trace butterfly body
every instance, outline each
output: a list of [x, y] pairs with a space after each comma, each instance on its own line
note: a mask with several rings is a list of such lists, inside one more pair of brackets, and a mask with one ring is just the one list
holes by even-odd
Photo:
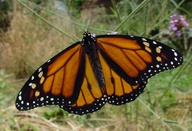
[[94, 71], [95, 78], [96, 78], [100, 88], [104, 88], [105, 85], [104, 76], [101, 65], [99, 61], [98, 52], [97, 53], [98, 49], [96, 43], [96, 39], [89, 33], [85, 33], [83, 40], [82, 39], [81, 44], [84, 48], [84, 52], [88, 55], [89, 59], [92, 69], [93, 73]]
[[143, 91], [147, 83], [147, 81], [150, 77], [155, 75], [160, 72], [178, 67], [182, 64], [182, 56], [175, 50], [163, 44], [150, 39], [140, 37], [123, 35], [108, 35], [92, 36], [89, 32], [85, 32], [82, 41], [75, 43], [55, 56], [40, 67], [30, 78], [23, 87], [19, 93], [16, 102], [17, 109], [22, 110], [27, 110], [41, 106], [50, 105], [58, 105], [63, 109], [71, 113], [77, 114], [81, 115], [97, 111], [106, 103], [114, 105], [119, 105], [127, 103], [136, 99]]

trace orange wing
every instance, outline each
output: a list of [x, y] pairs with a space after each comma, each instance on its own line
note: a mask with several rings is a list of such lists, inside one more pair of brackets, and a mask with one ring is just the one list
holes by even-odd
[[116, 69], [115, 69], [110, 65], [113, 63], [109, 64], [108, 64], [101, 54], [102, 53], [99, 53], [99, 57], [102, 67], [103, 70], [106, 87], [106, 91], [108, 102], [108, 103], [116, 105], [119, 105], [124, 104], [131, 101], [135, 100], [143, 91], [147, 82], [142, 82], [135, 84], [130, 84], [129, 82], [125, 81], [125, 78], [129, 77], [128, 75], [126, 76], [119, 75]]
[[83, 115], [84, 114], [90, 113], [98, 110], [106, 103], [107, 99], [105, 94], [103, 93], [102, 88], [100, 88], [98, 83], [93, 72], [90, 62], [88, 58], [88, 56], [86, 53], [85, 58], [85, 72], [83, 78], [83, 82], [80, 91], [80, 93], [76, 102], [72, 105], [60, 105], [61, 108], [71, 113]]
[[182, 64], [182, 57], [173, 49], [163, 44], [146, 38], [120, 35], [103, 35], [101, 36], [97, 36], [97, 43], [99, 50], [99, 57], [102, 67], [105, 79], [106, 85], [106, 92], [108, 100], [110, 104], [118, 105], [126, 103], [135, 99], [142, 93], [144, 89], [148, 79], [152, 76], [160, 72], [174, 68], [175, 68]]
[[83, 53], [83, 49], [79, 41], [77, 43], [64, 50], [41, 66], [30, 78], [23, 87], [19, 93], [17, 98], [16, 101], [16, 107], [20, 110], [26, 110], [37, 107], [42, 106], [56, 104], [61, 105], [67, 105], [74, 104], [76, 101], [80, 91], [81, 86], [80, 88], [79, 84], [83, 81], [83, 70], [85, 69], [84, 64], [85, 60], [84, 59]]
[[84, 49], [80, 43], [78, 42], [60, 53], [48, 61], [43, 65], [33, 74], [20, 91], [18, 96], [16, 100], [16, 105], [17, 109], [22, 110], [27, 110], [38, 107], [48, 105], [58, 105], [62, 108], [70, 113], [80, 114], [80, 115], [98, 110], [105, 104], [107, 100], [106, 97], [101, 90], [96, 79], [95, 78], [88, 56], [84, 51]]

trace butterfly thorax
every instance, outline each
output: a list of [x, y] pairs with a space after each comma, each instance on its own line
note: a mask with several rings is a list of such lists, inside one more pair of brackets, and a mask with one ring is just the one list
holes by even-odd
[[100, 87], [105, 87], [104, 75], [102, 69], [98, 56], [98, 49], [96, 45], [96, 41], [95, 37], [90, 34], [89, 32], [85, 32], [84, 35], [84, 36], [81, 43], [84, 48], [85, 53], [87, 54], [90, 61], [91, 66], [95, 76]]

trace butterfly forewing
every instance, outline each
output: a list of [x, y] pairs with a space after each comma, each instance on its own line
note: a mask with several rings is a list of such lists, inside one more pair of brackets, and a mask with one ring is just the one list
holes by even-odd
[[182, 64], [182, 58], [177, 51], [161, 43], [145, 38], [132, 36], [116, 35], [102, 35], [104, 36], [99, 36], [97, 37], [97, 41], [100, 51], [108, 65], [120, 76], [124, 78], [127, 82], [134, 85], [135, 84], [145, 82], [147, 81], [147, 79], [156, 74], [165, 70], [167, 70], [175, 68]]
[[82, 47], [78, 42], [60, 53], [48, 61], [39, 68], [30, 78], [23, 87], [19, 93], [16, 101], [16, 105], [17, 109], [22, 110], [26, 110], [40, 106], [56, 104], [61, 104], [66, 105], [75, 103], [79, 94], [78, 94], [80, 90], [80, 86], [75, 86], [79, 83], [77, 82], [80, 81], [81, 77], [80, 77], [82, 73], [78, 74], [81, 63], [82, 62], [78, 60], [82, 58]]

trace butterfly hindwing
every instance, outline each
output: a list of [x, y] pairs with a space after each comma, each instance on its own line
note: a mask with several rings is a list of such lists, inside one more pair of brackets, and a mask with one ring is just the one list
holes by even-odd
[[75, 104], [71, 105], [60, 105], [61, 108], [69, 112], [70, 113], [79, 114], [81, 115], [93, 112], [98, 110], [106, 103], [107, 99], [106, 100], [106, 95], [103, 93], [102, 88], [100, 88], [98, 83], [95, 77], [94, 73], [92, 69], [91, 64], [88, 58], [88, 56], [86, 53], [85, 58], [85, 70], [83, 74], [83, 79], [80, 89], [80, 93], [77, 100]]
[[[115, 105], [119, 105], [127, 103], [136, 99], [143, 91], [147, 82], [143, 82], [135, 84], [131, 84], [128, 82], [124, 80], [129, 79], [130, 76], [126, 75], [127, 74], [121, 75], [120, 76], [118, 71], [116, 67], [114, 70], [114, 63], [112, 63], [108, 64], [106, 60], [105, 61], [106, 58], [111, 59], [106, 56], [105, 58], [100, 54], [102, 53], [98, 52], [99, 56], [99, 59], [103, 70], [104, 76], [104, 78], [106, 82], [106, 91], [108, 103]], [[117, 71], [118, 73], [116, 73]]]

